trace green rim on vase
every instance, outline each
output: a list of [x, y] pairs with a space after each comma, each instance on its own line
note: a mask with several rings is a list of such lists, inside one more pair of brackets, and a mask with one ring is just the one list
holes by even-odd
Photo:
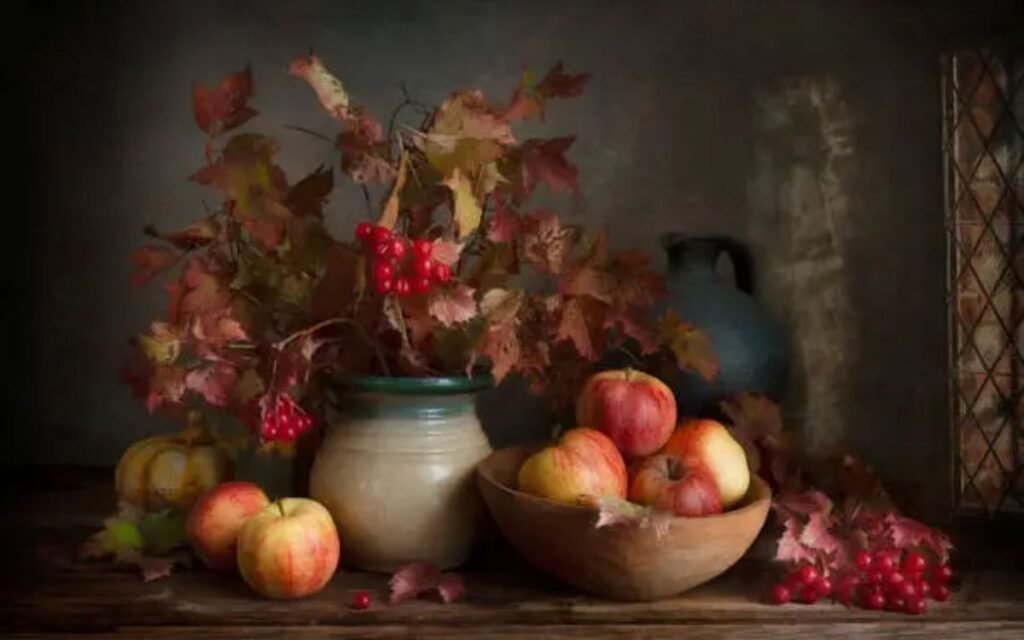
[[399, 377], [377, 376], [346, 376], [339, 379], [342, 388], [351, 391], [412, 396], [419, 395], [438, 395], [474, 393], [494, 387], [494, 378], [488, 374], [481, 374], [472, 377], [458, 376], [434, 377]]

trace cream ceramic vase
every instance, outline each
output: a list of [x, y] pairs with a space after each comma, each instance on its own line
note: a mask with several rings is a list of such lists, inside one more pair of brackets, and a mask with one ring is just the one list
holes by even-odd
[[474, 395], [492, 384], [490, 378], [403, 378], [363, 377], [346, 380], [340, 419], [329, 429], [314, 460], [310, 478], [310, 496], [327, 506], [337, 524], [342, 545], [341, 562], [350, 567], [386, 573], [412, 561], [428, 561], [443, 569], [458, 566], [466, 560], [486, 516], [473, 479], [476, 465], [492, 451], [475, 413]]

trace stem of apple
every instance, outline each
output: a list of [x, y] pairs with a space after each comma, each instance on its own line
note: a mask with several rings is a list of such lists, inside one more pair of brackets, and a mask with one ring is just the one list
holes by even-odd
[[279, 512], [282, 517], [285, 517], [285, 511], [283, 507], [283, 500], [278, 500], [276, 504], [277, 504]]

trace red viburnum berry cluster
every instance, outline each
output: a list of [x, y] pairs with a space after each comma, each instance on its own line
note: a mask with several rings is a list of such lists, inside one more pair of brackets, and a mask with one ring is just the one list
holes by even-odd
[[772, 603], [783, 604], [794, 601], [809, 605], [828, 597], [847, 606], [857, 605], [865, 609], [901, 612], [913, 615], [923, 614], [927, 608], [927, 600], [944, 601], [949, 597], [948, 584], [954, 574], [948, 564], [929, 564], [923, 555], [915, 551], [905, 553], [901, 559], [898, 551], [882, 550], [877, 552], [859, 551], [855, 558], [856, 569], [839, 573], [831, 577], [822, 574], [813, 566], [805, 564], [788, 573], [782, 581], [772, 587], [770, 595]]
[[281, 393], [276, 395], [266, 394], [260, 402], [261, 415], [260, 430], [260, 437], [263, 442], [276, 441], [292, 441], [311, 427], [314, 421], [287, 393]]
[[412, 294], [424, 294], [429, 292], [435, 283], [447, 283], [451, 278], [451, 269], [446, 265], [435, 261], [432, 256], [434, 246], [429, 240], [419, 239], [411, 243], [408, 239], [397, 236], [388, 228], [360, 222], [355, 229], [356, 236], [363, 244], [369, 257], [367, 267], [374, 291], [381, 295], [392, 293], [403, 297]]

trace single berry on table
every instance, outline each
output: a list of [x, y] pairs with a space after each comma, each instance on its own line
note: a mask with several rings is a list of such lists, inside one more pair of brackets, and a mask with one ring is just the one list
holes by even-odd
[[887, 586], [894, 587], [898, 586], [905, 582], [905, 577], [901, 571], [893, 570], [885, 574], [884, 579]]
[[878, 591], [871, 591], [864, 599], [864, 607], [871, 610], [882, 610], [886, 605], [886, 600], [882, 593]]
[[927, 607], [925, 599], [916, 595], [915, 597], [906, 600], [905, 609], [906, 613], [913, 615], [919, 615], [925, 613]]
[[874, 585], [878, 585], [883, 582], [884, 576], [882, 572], [874, 569], [867, 572], [866, 576], [866, 580], [868, 584]]
[[771, 599], [773, 603], [781, 605], [790, 602], [791, 598], [791, 593], [789, 588], [784, 584], [780, 583], [773, 586], [771, 590]]
[[919, 595], [926, 598], [931, 596], [931, 583], [925, 580], [919, 580], [915, 583]]
[[371, 604], [371, 599], [369, 594], [364, 591], [358, 591], [353, 596], [350, 604], [351, 608], [359, 610], [366, 610]]
[[817, 591], [820, 597], [826, 597], [832, 594], [833, 588], [832, 582], [826, 577], [821, 576], [814, 584]]
[[913, 598], [918, 597], [919, 592], [914, 582], [906, 580], [893, 589], [899, 596], [904, 598], [908, 602]]
[[801, 582], [806, 585], [812, 584], [818, 580], [820, 576], [817, 570], [812, 565], [803, 565], [796, 571], [800, 581]]
[[816, 603], [819, 598], [819, 593], [814, 583], [805, 585], [800, 589], [799, 596], [799, 600], [801, 603], [810, 605]]
[[901, 597], [896, 596], [888, 598], [885, 606], [886, 610], [893, 611], [904, 611], [906, 606], [906, 600]]
[[939, 583], [932, 585], [930, 590], [932, 599], [941, 602], [948, 600], [950, 593], [948, 587], [944, 584]]

